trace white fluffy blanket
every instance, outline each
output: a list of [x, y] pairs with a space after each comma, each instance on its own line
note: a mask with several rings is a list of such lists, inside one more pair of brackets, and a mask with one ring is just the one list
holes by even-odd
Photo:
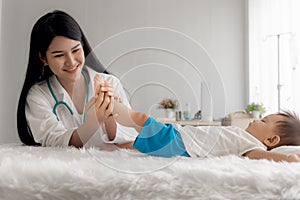
[[231, 156], [209, 159], [203, 159], [179, 157], [170, 159], [147, 156], [134, 151], [124, 150], [112, 152], [101, 151], [94, 149], [57, 148], [29, 147], [16, 145], [1, 145], [0, 150], [0, 199], [73, 199], [179, 199], [300, 199], [300, 163], [277, 163], [264, 160], [250, 160], [235, 156]]

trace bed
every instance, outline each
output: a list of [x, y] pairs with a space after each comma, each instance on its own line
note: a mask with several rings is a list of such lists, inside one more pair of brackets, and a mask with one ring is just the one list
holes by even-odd
[[222, 157], [201, 159], [184, 157], [166, 158], [153, 157], [131, 150], [119, 150], [111, 152], [101, 151], [94, 148], [85, 149], [67, 148], [34, 147], [24, 146], [20, 144], [5, 144], [0, 146], [0, 199], [26, 199], [30, 200], [41, 199], [147, 199], [300, 199], [300, 163], [289, 163], [285, 162], [277, 163], [265, 160], [251, 160], [232, 155]]

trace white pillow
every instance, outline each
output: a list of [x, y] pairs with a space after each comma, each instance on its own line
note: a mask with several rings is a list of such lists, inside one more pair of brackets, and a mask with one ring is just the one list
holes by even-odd
[[275, 148], [270, 151], [281, 153], [290, 154], [300, 154], [300, 146], [282, 146]]

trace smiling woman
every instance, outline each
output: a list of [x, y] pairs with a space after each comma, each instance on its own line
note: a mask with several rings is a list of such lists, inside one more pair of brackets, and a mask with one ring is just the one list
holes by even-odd
[[[70, 145], [78, 147], [87, 146], [94, 146], [110, 150], [116, 147], [111, 143], [118, 142], [125, 143], [133, 140], [133, 136], [137, 133], [132, 129], [123, 127], [115, 122], [114, 118], [109, 115], [109, 111], [112, 107], [111, 100], [115, 96], [122, 99], [125, 104], [129, 106], [129, 104], [122, 86], [119, 80], [107, 72], [93, 53], [89, 44], [83, 32], [77, 22], [70, 16], [66, 13], [61, 11], [55, 11], [46, 14], [37, 21], [34, 26], [31, 35], [29, 59], [26, 76], [20, 97], [18, 107], [18, 130], [19, 136], [22, 142], [28, 145], [57, 146], [66, 146]], [[105, 133], [116, 135], [116, 139], [110, 142]], [[104, 96], [94, 97], [94, 92], [101, 91], [105, 92]], [[98, 75], [100, 80], [94, 81], [95, 75]], [[117, 131], [122, 133], [120, 137]]]
[[[73, 40], [62, 36], [56, 36], [50, 44], [45, 57], [41, 57], [45, 67], [49, 67], [50, 69], [56, 76], [61, 85], [66, 89], [70, 96], [72, 96], [73, 88], [77, 78], [83, 80], [83, 78], [80, 74], [82, 69], [84, 65], [85, 59], [83, 49], [80, 41]], [[86, 95], [80, 95], [84, 97]]]

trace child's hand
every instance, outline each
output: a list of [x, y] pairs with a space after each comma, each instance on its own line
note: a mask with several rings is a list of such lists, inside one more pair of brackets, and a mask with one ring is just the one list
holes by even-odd
[[289, 154], [291, 155], [287, 155], [286, 161], [291, 162], [300, 162], [300, 154]]

